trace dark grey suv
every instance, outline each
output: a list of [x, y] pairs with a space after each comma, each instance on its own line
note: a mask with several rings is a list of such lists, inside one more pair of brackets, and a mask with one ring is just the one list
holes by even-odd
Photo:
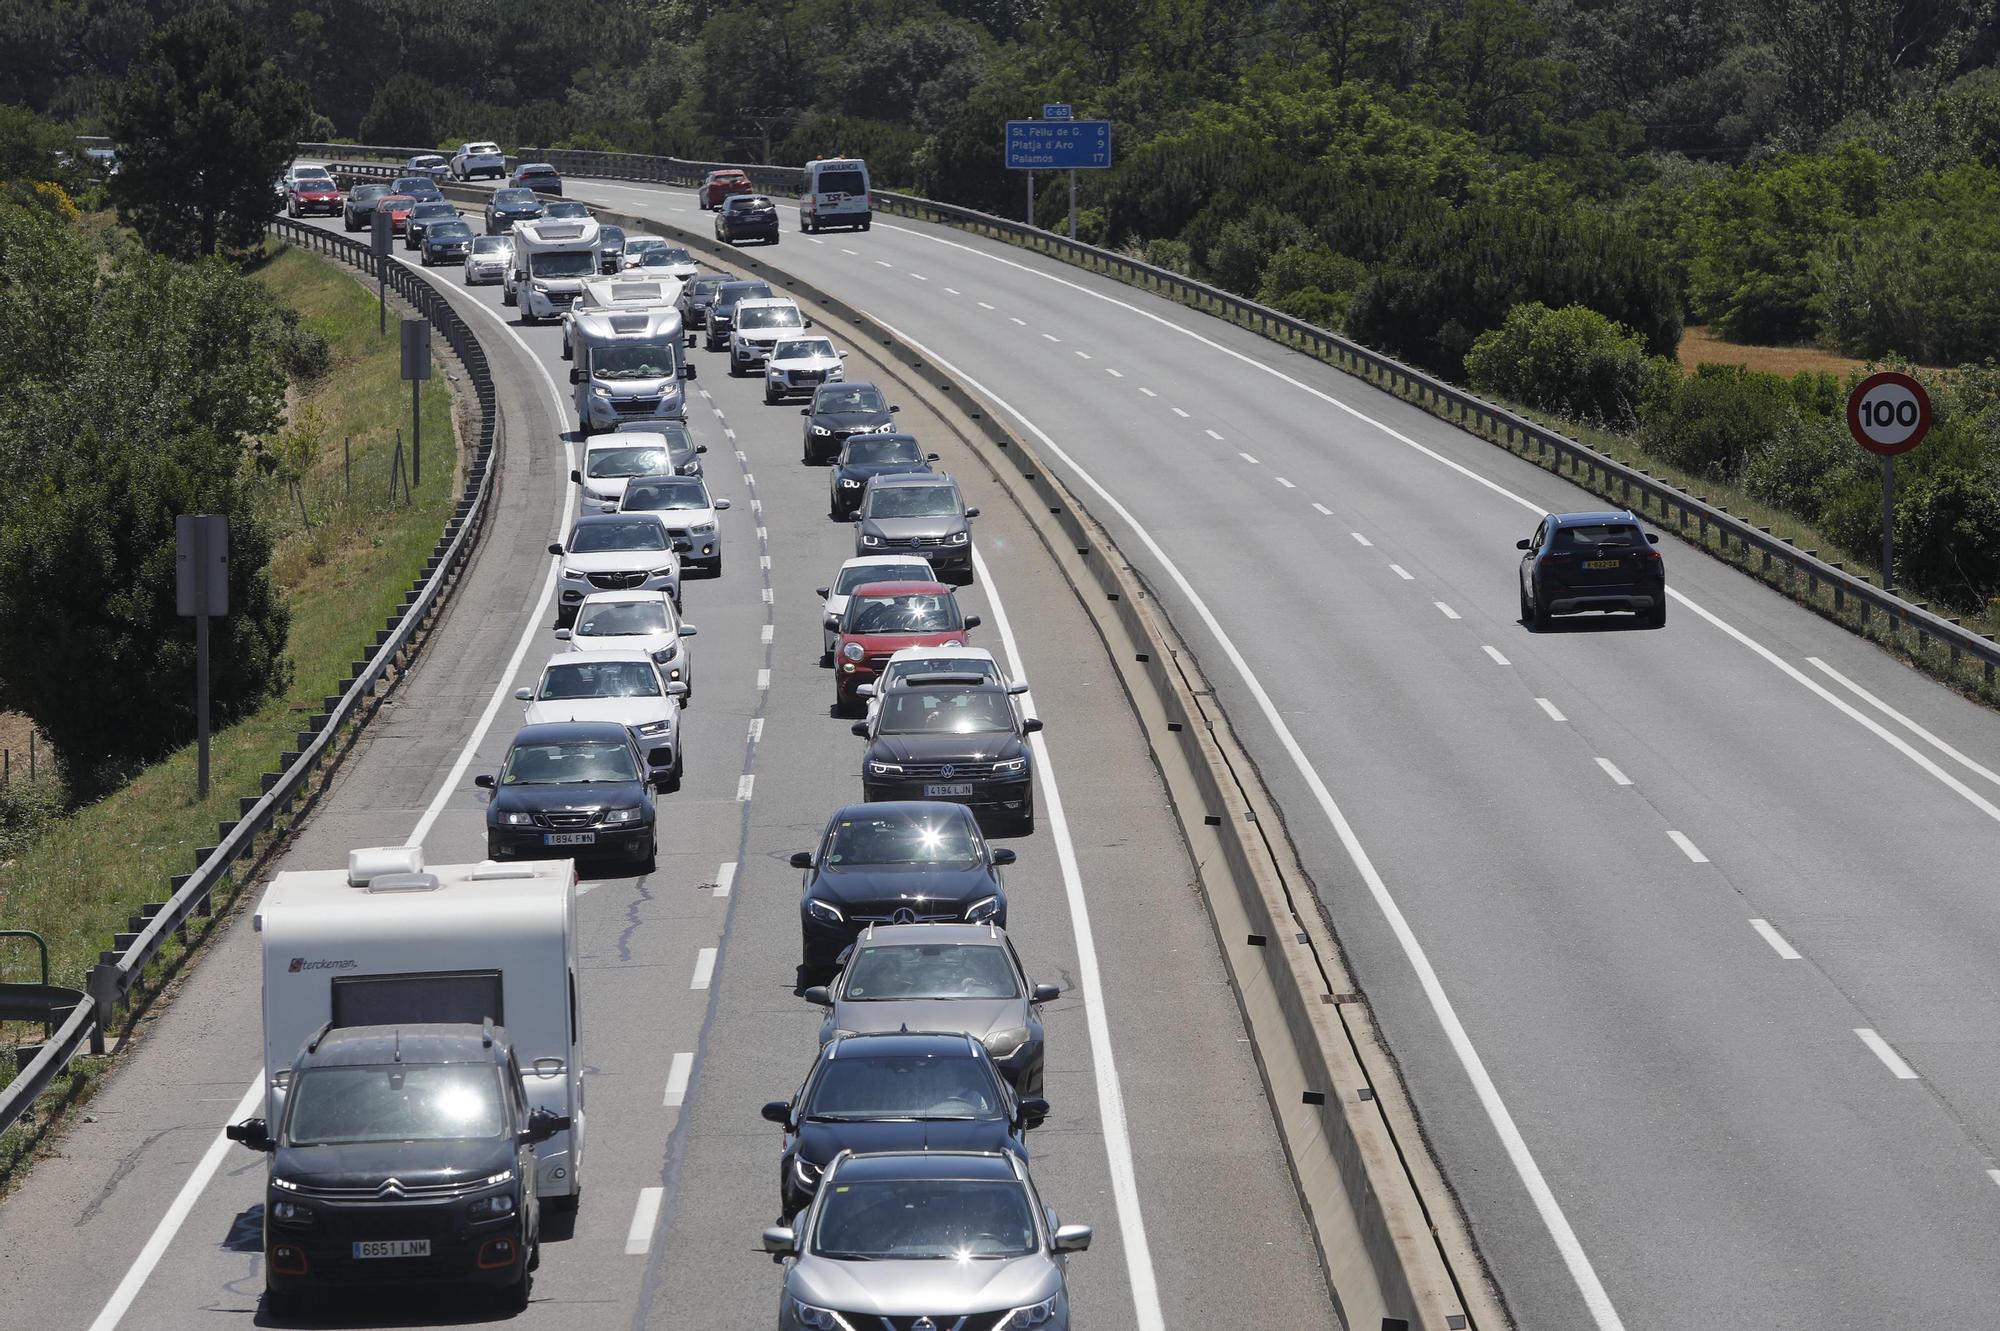
[[858, 511], [854, 514], [856, 556], [913, 553], [927, 560], [942, 580], [948, 573], [968, 582], [972, 574], [972, 546], [969, 521], [979, 515], [979, 509], [966, 507], [955, 481], [947, 474], [919, 473], [881, 476], [867, 485]]

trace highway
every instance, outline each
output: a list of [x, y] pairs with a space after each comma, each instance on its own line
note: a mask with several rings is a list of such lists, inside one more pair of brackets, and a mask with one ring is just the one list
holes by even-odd
[[[581, 1209], [573, 1224], [552, 1222], [525, 1327], [769, 1327], [781, 1278], [757, 1240], [775, 1217], [779, 1133], [757, 1109], [794, 1091], [812, 1059], [821, 1014], [794, 994], [799, 877], [786, 858], [812, 843], [833, 806], [859, 798], [860, 744], [830, 712], [832, 674], [819, 667], [818, 587], [851, 551], [850, 528], [825, 517], [825, 470], [799, 465], [797, 405], [764, 407], [758, 381], [728, 378], [722, 357], [699, 352], [692, 421], [714, 492], [727, 498], [724, 575], [685, 586], [700, 688], [683, 722], [687, 783], [662, 799], [659, 867], [644, 878], [586, 875], [582, 900], [582, 1044], [591, 1119]], [[980, 505], [978, 578], [959, 598], [986, 623], [971, 636], [1035, 684], [1026, 709], [1042, 718], [1038, 830], [1012, 839], [1011, 932], [1034, 978], [1064, 987], [1048, 1015], [1050, 1121], [1028, 1139], [1038, 1188], [1064, 1220], [1096, 1225], [1095, 1245], [1069, 1267], [1076, 1316], [1102, 1329], [1239, 1324], [1248, 1316], [1286, 1326], [1338, 1326], [1231, 991], [1160, 783], [1095, 632], [1027, 523], [927, 399], [885, 384], [912, 428]], [[0, 1306], [7, 1326], [106, 1331], [278, 1324], [260, 1309], [265, 1158], [221, 1140], [221, 1126], [252, 1111], [261, 1051], [257, 946], [246, 903], [139, 1030], [81, 1122], [0, 1208]], [[558, 538], [577, 501], [567, 477], [577, 445], [557, 329], [507, 323], [496, 287], [459, 289], [456, 271], [438, 270], [494, 361], [508, 432], [494, 521], [432, 640], [277, 867], [333, 868], [356, 846], [420, 841], [431, 863], [465, 862], [484, 855], [483, 807], [471, 777], [494, 768], [521, 717], [511, 689], [532, 682], [555, 649], [547, 543]], [[500, 1317], [456, 1294], [395, 1294], [316, 1304], [314, 1324], [360, 1327], [462, 1325]], [[849, 377], [871, 374], [865, 348], [854, 348]]]
[[[1590, 617], [1537, 636], [1516, 619], [1514, 544], [1545, 510], [1603, 508], [1598, 500], [1391, 397], [1242, 330], [1003, 243], [881, 215], [869, 234], [803, 235], [783, 198], [783, 243], [755, 255], [883, 319], [1044, 451], [1162, 597], [1272, 789], [1502, 1293], [1521, 1327], [1806, 1328], [1989, 1323], [2000, 1293], [1999, 1238], [2000, 919], [1990, 874], [2000, 836], [2000, 719], [1755, 583], [1665, 539], [1671, 606], [1664, 630]], [[706, 233], [689, 191], [577, 180], [570, 196]]]

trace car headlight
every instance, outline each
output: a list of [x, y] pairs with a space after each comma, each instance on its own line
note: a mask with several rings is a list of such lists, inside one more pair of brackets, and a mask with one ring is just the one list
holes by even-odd
[[963, 646], [962, 640], [956, 639], [947, 640], [941, 645], [945, 647], [959, 647]]
[[609, 399], [612, 395], [609, 389], [603, 386], [594, 386], [592, 391], [594, 396], [603, 399]]
[[962, 545], [967, 543], [969, 539], [969, 532], [962, 529], [951, 533], [949, 540], [952, 545]]
[[882, 538], [878, 536], [865, 534], [861, 538], [861, 543], [866, 547], [879, 547], [882, 543]]
[[823, 437], [832, 435], [832, 430], [826, 427], [813, 423], [810, 427], [811, 433], [815, 436]]
[[865, 655], [865, 649], [858, 643], [850, 642], [843, 645], [842, 654], [846, 659], [857, 662], [863, 659]]
[[584, 580], [588, 577], [583, 571], [565, 566], [561, 571], [561, 577], [566, 580], [579, 581]]
[[892, 433], [896, 431], [898, 427], [898, 423], [894, 421], [889, 421], [875, 428], [874, 433]]
[[821, 1167], [795, 1154], [793, 1161], [793, 1175], [795, 1180], [802, 1188], [810, 1190], [816, 1187], [822, 1171]]
[[842, 488], [861, 488], [862, 482], [852, 478], [843, 478], [840, 483]]
[[967, 922], [978, 923], [994, 918], [999, 911], [1000, 898], [996, 895], [981, 898], [968, 907], [964, 917]]
[[679, 648], [678, 642], [673, 642], [653, 652], [652, 659], [657, 663], [664, 663], [672, 660], [678, 654]]
[[701, 465], [698, 461], [691, 461], [682, 465], [679, 469], [679, 474], [686, 475], [695, 475], [700, 473]]
[[867, 764], [869, 774], [875, 776], [901, 776], [903, 769], [900, 764], [870, 760]]
[[543, 282], [536, 280], [531, 283], [532, 289], [535, 293], [545, 295], [549, 294], [549, 289]]
[[1025, 1027], [1018, 1027], [989, 1034], [983, 1038], [982, 1042], [990, 1055], [997, 1060], [1003, 1060], [1015, 1054], [1030, 1039], [1030, 1031]]
[[314, 1224], [316, 1217], [312, 1208], [301, 1202], [281, 1198], [272, 1201], [269, 1208], [271, 1217], [274, 1222], [285, 1225], [304, 1226]]
[[608, 825], [634, 823], [640, 821], [644, 815], [643, 807], [633, 806], [631, 807], [609, 809], [602, 815], [602, 822]]
[[502, 811], [497, 816], [497, 820], [500, 824], [510, 826], [527, 826], [533, 824], [533, 815], [527, 812], [515, 811]]
[[792, 1304], [794, 1317], [798, 1324], [809, 1331], [853, 1331], [848, 1323], [835, 1312], [793, 1299]]
[[805, 908], [808, 915], [818, 922], [837, 925], [844, 923], [844, 915], [838, 908], [827, 902], [818, 899], [808, 898], [805, 903]]
[[636, 729], [639, 736], [654, 737], [670, 734], [673, 729], [673, 723], [671, 719], [663, 719], [641, 725]]
[[586, 486], [583, 491], [583, 497], [587, 502], [598, 503], [617, 502], [618, 496], [614, 494], [592, 490]]
[[993, 774], [997, 776], [1017, 775], [1026, 769], [1026, 758], [1015, 759], [996, 762], [993, 766]]
[[994, 1331], [1026, 1331], [1046, 1325], [1055, 1318], [1060, 1295], [1052, 1295], [1047, 1299], [1035, 1304], [1013, 1309], [995, 1326]]
[[669, 566], [650, 570], [649, 577], [654, 578], [672, 578], [677, 574], [678, 570], [677, 566]]
[[503, 1192], [473, 1200], [468, 1207], [468, 1217], [475, 1221], [496, 1219], [512, 1215], [517, 1207], [513, 1190]]
[[694, 524], [689, 530], [692, 535], [711, 535], [717, 530], [717, 524], [713, 522]]

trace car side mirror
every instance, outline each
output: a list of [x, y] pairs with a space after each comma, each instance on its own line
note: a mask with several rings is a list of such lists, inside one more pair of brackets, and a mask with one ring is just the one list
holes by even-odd
[[969, 520], [980, 516], [980, 509], [975, 507], [965, 509], [964, 516]]
[[678, 636], [683, 637], [697, 636], [698, 630], [695, 626], [684, 623], [678, 626]]
[[580, 484], [582, 480], [580, 470], [576, 469], [572, 469], [569, 474], [570, 482]]
[[685, 697], [688, 692], [688, 686], [683, 682], [676, 681], [667, 683], [665, 687], [666, 695], [670, 697]]
[[1029, 1097], [1021, 1100], [1017, 1107], [1017, 1123], [1023, 1131], [1041, 1126], [1045, 1122], [1051, 1111], [1050, 1103], [1044, 1097]]
[[549, 1140], [559, 1133], [569, 1129], [572, 1121], [569, 1116], [558, 1115], [546, 1109], [536, 1108], [530, 1112], [527, 1125], [520, 1133], [518, 1139], [522, 1145], [535, 1145]]
[[1527, 538], [1521, 538], [1515, 544], [1515, 548], [1521, 550], [1528, 550], [1531, 546], [1531, 541]]
[[812, 413], [810, 407], [801, 408], [799, 414], [804, 417], [809, 417]]
[[688, 362], [683, 365], [684, 377], [688, 379], [693, 379], [698, 377], [698, 367], [692, 362]]
[[802, 995], [806, 1002], [813, 1005], [828, 1008], [833, 1008], [833, 1000], [829, 987], [822, 985], [818, 985], [807, 988]]
[[1647, 533], [1646, 538], [1649, 544], [1656, 545], [1660, 543], [1660, 537], [1658, 533]]
[[619, 504], [611, 502], [606, 502], [599, 505], [601, 512], [609, 514], [620, 512]]
[[926, 460], [928, 461], [935, 462], [941, 460], [940, 454], [934, 452], [926, 454]]
[[1018, 679], [1009, 683], [1007, 687], [1008, 694], [1016, 696], [1024, 695], [1029, 692], [1029, 683], [1023, 679]]
[[827, 598], [830, 594], [830, 587], [819, 587], [815, 589], [815, 594], [823, 600]]
[[765, 1103], [762, 1108], [761, 1115], [766, 1121], [789, 1126], [791, 1115], [791, 1107], [788, 1101], [779, 1100]]
[[874, 698], [877, 694], [877, 688], [875, 684], [870, 683], [856, 686], [856, 692], [857, 696], [865, 698]]
[[1061, 1253], [1086, 1251], [1090, 1246], [1094, 1232], [1091, 1226], [1083, 1225], [1061, 1225], [1054, 1232], [1052, 1245], [1055, 1251]]
[[697, 444], [694, 451], [698, 454], [705, 454], [709, 451], [707, 444]]
[[1060, 986], [1046, 983], [1039, 983], [1032, 986], [1031, 1001], [1036, 1004], [1040, 1004], [1053, 1002], [1061, 996]]
[[851, 726], [851, 733], [858, 737], [867, 737], [868, 733], [868, 724], [864, 721], [856, 721]]
[[991, 853], [991, 863], [997, 867], [1015, 864], [1017, 860], [1017, 854], [1012, 848], [994, 848]]
[[560, 542], [552, 543], [546, 548], [551, 555], [560, 556], [564, 554], [564, 546]]
[[573, 365], [570, 370], [569, 377], [569, 381], [574, 384], [583, 382], [585, 376], [583, 370], [579, 367]]
[[732, 502], [729, 498], [718, 498], [713, 501], [713, 507], [718, 511], [722, 511], [730, 509]]
[[847, 350], [843, 349], [837, 351], [836, 354], [837, 358], [842, 359], [846, 359], [850, 353]]
[[967, 631], [981, 626], [983, 622], [982, 616], [972, 615], [964, 618], [964, 626]]
[[554, 631], [555, 638], [560, 641], [570, 641], [573, 637], [572, 631], [567, 628], [559, 628]]
[[802, 319], [802, 327], [809, 328], [813, 326], [812, 320], [808, 319]]
[[848, 519], [850, 523], [857, 524], [861, 523], [863, 520], [862, 514], [856, 513], [851, 515]]
[[764, 1251], [778, 1257], [795, 1254], [797, 1250], [797, 1238], [793, 1229], [783, 1226], [775, 1226], [764, 1229], [762, 1233], [762, 1246]]
[[789, 859], [790, 868], [807, 869], [812, 868], [813, 858], [810, 851], [793, 852]]
[[490, 790], [495, 788], [495, 780], [492, 774], [480, 774], [474, 777], [474, 785], [479, 788]]
[[227, 1125], [224, 1133], [228, 1139], [253, 1150], [267, 1153], [275, 1150], [275, 1143], [269, 1134], [267, 1120], [261, 1117], [250, 1117], [240, 1122]]
[[900, 413], [900, 404], [893, 404], [889, 407], [889, 411], [893, 414]]
[[1027, 718], [1023, 724], [1023, 734], [1033, 734], [1041, 732], [1044, 728], [1043, 720], [1037, 718]]
[[526, 687], [521, 687], [513, 691], [513, 696], [516, 700], [523, 701], [533, 701], [533, 689]]

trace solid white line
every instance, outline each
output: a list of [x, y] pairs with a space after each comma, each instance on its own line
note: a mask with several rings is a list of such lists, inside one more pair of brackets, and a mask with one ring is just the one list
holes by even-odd
[[1538, 697], [1534, 700], [1550, 718], [1557, 722], [1566, 722], [1566, 716], [1547, 698]]
[[1205, 429], [1205, 433], [1213, 440], [1220, 442], [1225, 438], [1213, 429]]
[[1749, 924], [1773, 949], [1782, 960], [1800, 960], [1802, 955], [1765, 919], [1750, 919]]
[[1351, 532], [1350, 535], [1356, 542], [1365, 547], [1372, 547], [1372, 541], [1363, 534], [1359, 532]]
[[1189, 418], [1190, 413], [1176, 406], [1170, 409], [1177, 415], [1182, 418]]
[[698, 950], [697, 959], [690, 986], [691, 990], [704, 990], [709, 988], [717, 958], [717, 949], [713, 947], [705, 947]]
[[1918, 1074], [1875, 1030], [1868, 1028], [1854, 1028], [1854, 1032], [1898, 1080], [1918, 1080]]
[[1458, 620], [1462, 618], [1455, 610], [1446, 603], [1439, 601], [1433, 603], [1447, 619], [1454, 620]]
[[1491, 645], [1482, 645], [1482, 649], [1497, 665], [1508, 666], [1510, 662], [1498, 649]]
[[[1030, 736], [1039, 792], [1040, 814], [1055, 845], [1077, 944], [1078, 985], [1084, 1004], [1113, 1195], [1125, 1251], [1128, 1278], [1139, 1331], [1163, 1331], [1165, 1324], [1139, 1198], [1124, 1104], [1106, 1013], [1089, 909], [1053, 763], [1043, 733]], [[1013, 675], [1028, 675], [997, 583], [976, 545], [972, 557]], [[1023, 715], [1033, 715], [1032, 693], [1021, 696]]]
[[[1457, 1013], [1427, 953], [1354, 830], [1267, 691], [1209, 607], [1177, 565], [1134, 515], [1049, 435], [1017, 409], [922, 343], [890, 326], [889, 331], [1019, 421], [1135, 534], [1172, 580], [1223, 651], [1316, 800], [1405, 953], [1451, 1045], [1600, 1331], [1622, 1331], [1623, 1323]], [[1148, 1326], [1161, 1325], [1157, 1311]]]
[[1113, 377], [1123, 378], [1122, 372], [1114, 368], [1106, 367], [1105, 372]]
[[748, 802], [753, 798], [755, 775], [746, 773], [739, 776], [739, 784], [736, 799], [740, 802]]
[[1884, 701], [1817, 657], [1807, 657], [1810, 663], [1879, 710], [1964, 767], [1992, 783], [2000, 785], [2000, 774], [1975, 761]]
[[1316, 502], [1311, 506], [1319, 513], [1326, 516], [1332, 516], [1332, 511], [1323, 504]]
[[1257, 458], [1245, 452], [1239, 451], [1238, 456], [1251, 465], [1260, 465]]
[[756, 686], [759, 691], [769, 690], [772, 672], [767, 668], [760, 668], [757, 673], [756, 680]]
[[1274, 478], [1276, 482], [1285, 488], [1296, 488], [1295, 484], [1284, 477], [1280, 476]]
[[1618, 786], [1629, 786], [1634, 783], [1625, 774], [1606, 758], [1598, 757], [1594, 760], [1611, 778]]
[[1688, 836], [1678, 830], [1668, 830], [1667, 835], [1691, 862], [1698, 864], [1709, 863], [1708, 857], [1699, 850]]
[[718, 899], [727, 898], [731, 893], [738, 866], [736, 862], [725, 862], [719, 867], [713, 896]]
[[758, 717], [753, 719], [748, 723], [747, 740], [750, 745], [755, 745], [761, 741], [764, 725], [764, 718]]
[[[89, 1331], [110, 1331], [117, 1326], [167, 1250], [234, 1144], [219, 1131], [91, 1326]], [[233, 1123], [253, 1114], [264, 1093], [264, 1074], [261, 1068], [226, 1122]]]
[[1392, 562], [1389, 566], [1402, 580], [1414, 580], [1413, 575], [1401, 566]]
[[646, 1253], [650, 1245], [651, 1234], [662, 1205], [664, 1189], [658, 1186], [641, 1188], [625, 1243], [625, 1254], [630, 1255], [640, 1255]]
[[1139, 386], [1137, 390], [1150, 398], [1157, 398], [1158, 394], [1155, 391], [1143, 386]]
[[665, 1107], [677, 1107], [683, 1105], [692, 1067], [693, 1053], [688, 1050], [674, 1053], [666, 1083], [663, 1103]]

